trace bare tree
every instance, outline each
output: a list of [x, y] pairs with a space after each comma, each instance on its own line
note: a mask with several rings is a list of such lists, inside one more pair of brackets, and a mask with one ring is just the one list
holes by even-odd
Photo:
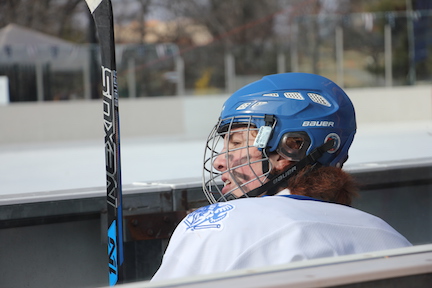
[[208, 28], [213, 37], [219, 41], [230, 45], [250, 43], [258, 40], [261, 41], [272, 36], [273, 32], [273, 27], [274, 15], [278, 12], [280, 7], [277, 5], [277, 1], [258, 1], [238, 0], [234, 1], [214, 0], [203, 1], [197, 0], [184, 0], [172, 5], [172, 9], [176, 9], [177, 13], [194, 20], [195, 22], [203, 25]]
[[120, 26], [118, 27], [130, 26], [131, 23], [134, 23], [132, 33], [138, 35], [137, 37], [125, 37], [119, 33], [116, 37], [116, 41], [121, 42], [129, 42], [144, 43], [146, 32], [146, 27], [147, 17], [149, 13], [150, 7], [154, 5], [155, 0], [114, 0], [113, 3], [114, 14], [114, 18], [115, 25]]
[[29, 0], [5, 0], [0, 2], [0, 11], [3, 11], [0, 15], [0, 27], [4, 27], [8, 24], [13, 23], [37, 30], [45, 33], [72, 41], [79, 42], [85, 41], [83, 26], [77, 25], [75, 17], [80, 13], [82, 14], [86, 5], [83, 0], [39, 0], [35, 1]]

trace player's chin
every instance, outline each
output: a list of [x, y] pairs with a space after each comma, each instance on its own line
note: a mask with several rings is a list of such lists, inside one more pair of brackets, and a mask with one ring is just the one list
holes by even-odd
[[[244, 183], [239, 185], [236, 183], [232, 183], [225, 186], [223, 188], [221, 191], [224, 196], [230, 195], [234, 195], [238, 198], [245, 196], [245, 194], [262, 185], [262, 184], [257, 178], [256, 180], [246, 184]], [[239, 180], [236, 182], [240, 182]]]
[[221, 191], [222, 195], [226, 195], [226, 194], [230, 193], [231, 189], [227, 186], [226, 186], [224, 187], [223, 187]]
[[237, 198], [239, 198], [245, 196], [248, 192], [252, 190], [247, 186], [242, 186], [241, 188], [237, 187], [231, 188], [233, 189], [227, 189], [224, 194], [224, 190], [222, 190], [222, 192], [225, 196], [225, 194], [233, 195]]
[[233, 195], [237, 197], [235, 198], [238, 198], [244, 195], [244, 192], [237, 186], [234, 187], [230, 186], [225, 186], [221, 191], [224, 196]]

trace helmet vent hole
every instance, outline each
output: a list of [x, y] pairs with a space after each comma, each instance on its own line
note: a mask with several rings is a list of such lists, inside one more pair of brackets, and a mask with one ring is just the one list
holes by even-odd
[[308, 95], [312, 101], [318, 104], [320, 104], [324, 106], [329, 107], [331, 106], [330, 102], [321, 95], [314, 93], [308, 93]]
[[284, 95], [286, 98], [300, 100], [305, 100], [303, 96], [298, 92], [285, 92]]

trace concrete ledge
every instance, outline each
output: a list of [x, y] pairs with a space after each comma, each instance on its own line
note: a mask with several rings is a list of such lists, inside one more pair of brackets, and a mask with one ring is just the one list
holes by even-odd
[[352, 101], [356, 110], [357, 122], [361, 124], [365, 123], [394, 122], [425, 120], [432, 120], [432, 86], [405, 86], [388, 88], [384, 87], [378, 88], [364, 88], [346, 89], [346, 93], [348, 94]]

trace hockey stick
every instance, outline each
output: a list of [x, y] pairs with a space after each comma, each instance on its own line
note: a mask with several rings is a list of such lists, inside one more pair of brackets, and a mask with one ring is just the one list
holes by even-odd
[[111, 286], [122, 282], [123, 278], [123, 233], [122, 200], [122, 190], [120, 160], [120, 141], [118, 103], [117, 78], [115, 55], [114, 33], [112, 5], [110, 0], [86, 0], [96, 25], [101, 51], [102, 85], [105, 140], [106, 180], [107, 194], [108, 241], [109, 271], [109, 282]]

